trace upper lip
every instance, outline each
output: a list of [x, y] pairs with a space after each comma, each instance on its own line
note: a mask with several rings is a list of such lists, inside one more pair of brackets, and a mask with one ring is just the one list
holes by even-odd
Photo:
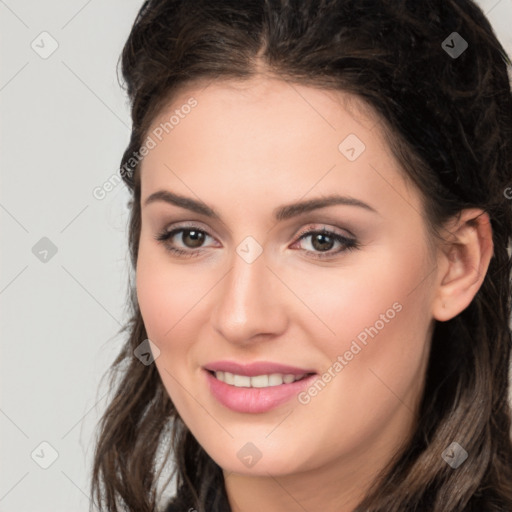
[[268, 374], [273, 374], [277, 373], [282, 374], [290, 374], [298, 376], [310, 373], [316, 373], [315, 370], [302, 368], [266, 361], [260, 361], [247, 364], [242, 364], [232, 361], [215, 361], [204, 366], [205, 369], [211, 371], [226, 371], [230, 373], [246, 376], [254, 376]]

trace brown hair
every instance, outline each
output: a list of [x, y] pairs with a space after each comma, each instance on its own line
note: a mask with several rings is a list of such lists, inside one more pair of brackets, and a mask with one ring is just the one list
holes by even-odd
[[[264, 72], [291, 82], [357, 94], [380, 116], [391, 148], [406, 173], [422, 192], [429, 228], [437, 235], [443, 223], [466, 207], [479, 207], [489, 213], [493, 233], [494, 253], [482, 285], [470, 305], [455, 318], [435, 325], [417, 428], [410, 442], [395, 458], [356, 510], [370, 512], [430, 511], [435, 512], [501, 512], [512, 509], [512, 466], [511, 411], [508, 403], [511, 333], [509, 325], [511, 308], [511, 258], [507, 250], [512, 233], [512, 202], [505, 192], [512, 186], [512, 99], [507, 69], [510, 61], [481, 10], [471, 0], [195, 0], [147, 0], [140, 9], [122, 53], [122, 71], [132, 108], [132, 134], [121, 162], [121, 176], [132, 193], [129, 242], [132, 262], [136, 267], [141, 221], [139, 151], [152, 121], [178, 90], [199, 80], [248, 79]], [[111, 369], [113, 396], [99, 424], [91, 486], [92, 494], [101, 510], [143, 512], [157, 510], [157, 484], [171, 454], [176, 466], [177, 485], [176, 510], [229, 511], [221, 469], [203, 450], [180, 418], [161, 381], [155, 365], [144, 366], [132, 353], [147, 336], [132, 284], [130, 297], [131, 319], [125, 327], [127, 340]], [[456, 471], [442, 460], [441, 453], [455, 439], [470, 455]], [[469, 44], [459, 56], [447, 51], [459, 35]]]

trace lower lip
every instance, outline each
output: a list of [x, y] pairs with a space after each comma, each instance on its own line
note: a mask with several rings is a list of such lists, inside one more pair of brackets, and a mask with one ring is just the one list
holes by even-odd
[[292, 383], [262, 388], [242, 387], [236, 387], [225, 383], [218, 379], [208, 371], [204, 370], [210, 390], [214, 397], [224, 406], [234, 411], [244, 413], [262, 413], [275, 408], [296, 396], [313, 382], [318, 375], [314, 374]]

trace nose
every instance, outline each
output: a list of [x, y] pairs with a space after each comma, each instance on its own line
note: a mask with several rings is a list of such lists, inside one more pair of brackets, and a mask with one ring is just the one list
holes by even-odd
[[252, 262], [247, 261], [235, 251], [230, 261], [231, 267], [216, 288], [215, 304], [211, 317], [211, 321], [215, 330], [226, 340], [235, 344], [242, 344], [253, 343], [257, 340], [273, 338], [284, 332], [287, 326], [286, 290], [276, 275], [276, 270], [269, 268], [265, 250]]

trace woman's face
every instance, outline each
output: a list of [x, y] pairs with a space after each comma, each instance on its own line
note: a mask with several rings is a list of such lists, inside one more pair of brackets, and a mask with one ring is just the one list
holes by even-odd
[[[348, 95], [262, 78], [244, 82], [214, 82], [204, 89], [192, 88], [181, 92], [151, 126], [141, 173], [142, 223], [136, 281], [139, 304], [148, 335], [158, 350], [155, 362], [164, 385], [184, 422], [207, 452], [226, 471], [247, 475], [285, 475], [328, 467], [343, 467], [354, 479], [362, 472], [375, 471], [395, 452], [411, 432], [423, 384], [431, 334], [435, 263], [427, 245], [427, 236], [418, 191], [406, 183], [384, 140], [378, 120]], [[314, 202], [334, 196], [344, 198], [319, 207]], [[156, 240], [160, 234], [178, 230], [165, 241]], [[183, 198], [180, 206], [171, 203], [172, 194]], [[224, 371], [215, 377], [209, 370]]]

